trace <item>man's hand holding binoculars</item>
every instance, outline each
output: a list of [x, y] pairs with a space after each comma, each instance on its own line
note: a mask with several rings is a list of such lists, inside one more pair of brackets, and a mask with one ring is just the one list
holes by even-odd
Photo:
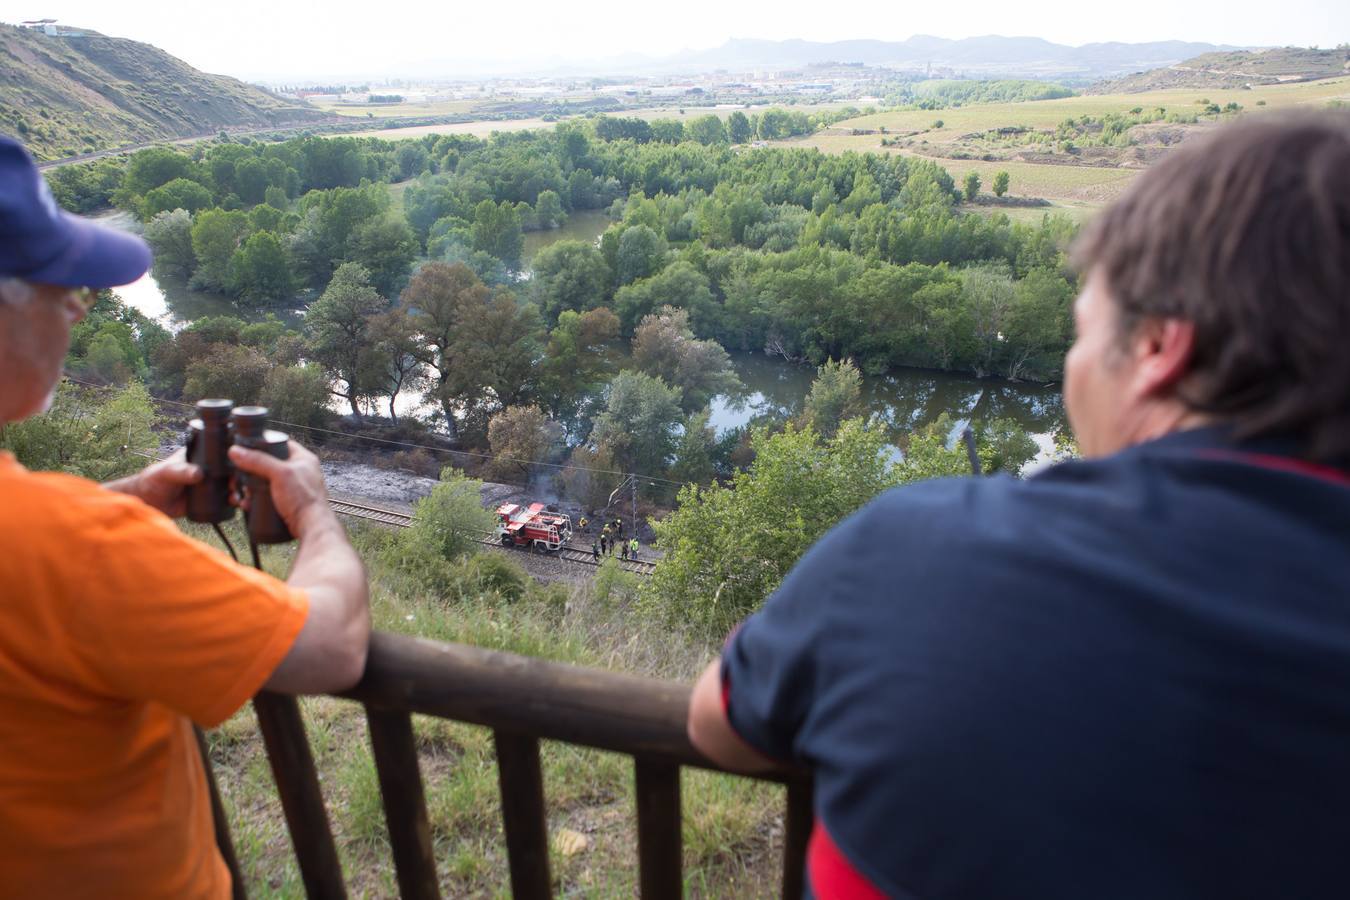
[[106, 488], [136, 497], [147, 504], [173, 518], [180, 518], [186, 514], [186, 488], [201, 482], [203, 475], [201, 468], [186, 461], [185, 451], [181, 448], [167, 458], [153, 463], [140, 472], [105, 484]]
[[[273, 504], [294, 535], [301, 539], [317, 525], [328, 523], [335, 518], [327, 503], [327, 495], [318, 456], [292, 440], [288, 442], [289, 458], [282, 459], [265, 452], [251, 449], [235, 444], [228, 449], [229, 458], [236, 468], [269, 483]], [[242, 504], [246, 509], [249, 501], [246, 493]]]

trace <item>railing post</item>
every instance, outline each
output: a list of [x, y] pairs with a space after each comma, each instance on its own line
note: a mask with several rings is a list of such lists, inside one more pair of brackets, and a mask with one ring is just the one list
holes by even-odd
[[813, 786], [811, 781], [806, 779], [788, 781], [785, 816], [784, 837], [782, 893], [783, 900], [800, 900], [804, 894], [805, 867], [808, 844], [813, 826]]
[[680, 770], [678, 765], [635, 758], [635, 788], [637, 813], [640, 893], [643, 900], [677, 900], [683, 896]]
[[257, 695], [253, 702], [298, 861], [308, 898], [338, 899], [346, 896], [341, 869], [330, 829], [313, 759], [296, 699], [292, 696], [264, 692]]
[[439, 900], [440, 895], [425, 799], [410, 713], [366, 707], [366, 711], [373, 752], [402, 900]]
[[513, 898], [517, 900], [540, 900], [551, 896], [547, 830], [538, 739], [500, 731], [494, 731], [504, 825]]
[[193, 726], [197, 742], [211, 801], [213, 820], [218, 848], [231, 876], [231, 900], [248, 900], [236, 854], [233, 847], [229, 826], [213, 769], [205, 736], [201, 728]]

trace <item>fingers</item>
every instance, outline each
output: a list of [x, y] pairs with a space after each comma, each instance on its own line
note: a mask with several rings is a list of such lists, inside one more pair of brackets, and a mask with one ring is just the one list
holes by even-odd
[[237, 445], [232, 445], [228, 451], [231, 462], [242, 471], [270, 480], [282, 473], [286, 467], [286, 461], [279, 459], [261, 451], [253, 450]]
[[194, 484], [201, 481], [204, 473], [199, 466], [180, 460], [171, 459], [163, 463], [157, 474], [165, 481], [172, 484], [184, 486]]

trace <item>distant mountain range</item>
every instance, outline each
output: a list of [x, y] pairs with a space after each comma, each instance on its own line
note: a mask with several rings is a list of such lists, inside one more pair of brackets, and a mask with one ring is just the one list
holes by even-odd
[[557, 67], [571, 74], [635, 74], [772, 71], [830, 63], [859, 63], [911, 71], [946, 70], [963, 76], [1055, 78], [1084, 82], [1175, 64], [1201, 54], [1241, 49], [1229, 46], [1195, 42], [1167, 41], [1134, 44], [1114, 42], [1068, 46], [1033, 37], [982, 36], [956, 40], [918, 34], [904, 41], [858, 40], [818, 42], [797, 39], [780, 41], [735, 38], [719, 47], [703, 51], [689, 51], [658, 59], [636, 59], [632, 56]]

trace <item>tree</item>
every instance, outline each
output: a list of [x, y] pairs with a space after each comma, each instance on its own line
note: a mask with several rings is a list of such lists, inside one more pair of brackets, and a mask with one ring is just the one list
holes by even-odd
[[1006, 362], [1005, 374], [1011, 379], [1018, 379], [1030, 373], [1053, 374], [1061, 369], [1064, 349], [1071, 337], [1073, 288], [1056, 270], [1036, 266], [1015, 284], [1012, 303], [1004, 333], [1003, 355]]
[[493, 470], [500, 477], [528, 478], [531, 473], [531, 463], [543, 460], [552, 446], [562, 438], [563, 430], [557, 423], [549, 420], [539, 407], [532, 405], [506, 407], [491, 417], [488, 428], [488, 440], [494, 456]]
[[981, 186], [981, 180], [977, 172], [972, 171], [968, 173], [964, 180], [964, 193], [965, 199], [969, 202], [974, 202], [978, 196], [979, 190]]
[[686, 310], [695, 333], [711, 333], [715, 304], [708, 278], [691, 264], [682, 260], [672, 264], [653, 276], [625, 286], [616, 293], [614, 305], [625, 334], [632, 333], [642, 318], [665, 306]]
[[438, 555], [449, 560], [458, 559], [477, 549], [479, 540], [484, 533], [491, 533], [496, 521], [492, 512], [484, 508], [482, 498], [482, 482], [468, 478], [455, 468], [447, 467], [441, 471], [440, 483], [433, 487], [431, 493], [414, 504], [412, 522], [406, 537], [411, 543], [431, 549]]
[[567, 216], [563, 209], [560, 196], [554, 190], [544, 190], [539, 193], [534, 209], [536, 227], [541, 230], [547, 230], [561, 227], [567, 221]]
[[248, 229], [247, 215], [240, 211], [227, 211], [219, 209], [208, 209], [200, 212], [193, 217], [192, 232], [192, 246], [198, 264], [191, 279], [191, 286], [198, 289], [225, 292], [230, 288], [230, 264]]
[[275, 366], [266, 375], [258, 398], [261, 405], [268, 407], [272, 420], [306, 428], [323, 428], [327, 423], [330, 415], [327, 404], [330, 397], [328, 378], [318, 365]]
[[742, 111], [736, 109], [728, 118], [726, 124], [727, 135], [732, 144], [744, 144], [753, 137], [753, 130], [747, 117]]
[[228, 398], [239, 404], [249, 404], [258, 400], [271, 365], [261, 353], [253, 348], [229, 344], [209, 345], [204, 353], [188, 364], [183, 392], [184, 400], [193, 401], [204, 398]]
[[1010, 176], [1006, 170], [1002, 170], [996, 173], [993, 183], [992, 190], [997, 197], [1003, 197], [1009, 188]]
[[418, 250], [416, 237], [404, 219], [391, 214], [372, 219], [359, 225], [351, 232], [345, 257], [350, 262], [357, 262], [369, 272], [372, 285], [382, 294], [392, 295], [401, 287]]
[[632, 343], [632, 361], [639, 370], [662, 380], [680, 392], [682, 409], [691, 411], [702, 408], [716, 395], [736, 391], [743, 386], [731, 367], [729, 355], [713, 340], [696, 340], [690, 328], [688, 311], [667, 306], [656, 313], [645, 317], [635, 331]]
[[888, 469], [885, 431], [856, 419], [846, 422], [833, 439], [824, 442], [814, 430], [789, 428], [776, 434], [764, 428], [754, 431], [751, 441], [755, 456], [748, 470], [737, 473], [731, 486], [684, 487], [674, 512], [656, 525], [657, 543], [665, 556], [643, 589], [641, 604], [671, 621], [688, 622], [709, 634], [723, 634], [762, 603], [806, 549], [831, 527], [898, 480]]
[[817, 369], [817, 375], [804, 402], [801, 418], [804, 427], [809, 427], [827, 440], [833, 438], [841, 424], [846, 420], [864, 414], [861, 399], [861, 374], [851, 360], [828, 361]]
[[530, 396], [540, 376], [541, 348], [541, 329], [537, 311], [532, 305], [519, 303], [509, 291], [497, 290], [480, 306], [466, 305], [459, 308], [452, 350], [455, 366], [443, 389], [454, 407], [460, 411], [466, 435], [479, 442], [485, 438], [489, 417], [501, 408], [518, 404]]
[[969, 313], [975, 345], [975, 356], [970, 362], [978, 378], [993, 373], [1003, 354], [1007, 328], [1015, 299], [1015, 287], [1010, 274], [1000, 266], [988, 265], [968, 269], [962, 275], [962, 304]]
[[481, 307], [486, 304], [491, 292], [468, 267], [460, 263], [431, 262], [422, 266], [414, 275], [401, 295], [401, 306], [411, 310], [421, 343], [420, 359], [433, 371], [432, 394], [442, 408], [448, 430], [453, 436], [457, 429], [452, 382], [456, 372], [455, 345], [462, 317], [461, 310]]
[[332, 393], [347, 400], [355, 417], [360, 418], [359, 400], [377, 392], [380, 388], [374, 352], [374, 337], [371, 331], [371, 318], [385, 310], [387, 302], [370, 283], [368, 272], [357, 263], [344, 263], [338, 268], [324, 293], [306, 312], [305, 324], [310, 336], [314, 358], [338, 385], [330, 389]]
[[622, 372], [610, 382], [606, 409], [596, 418], [590, 438], [592, 444], [608, 448], [617, 463], [627, 471], [650, 475], [663, 473], [674, 451], [676, 430], [683, 418], [679, 402], [681, 394], [660, 379], [640, 372]]
[[519, 269], [523, 245], [523, 237], [520, 218], [513, 204], [506, 202], [497, 204], [489, 200], [484, 200], [475, 207], [472, 229], [473, 249], [485, 252], [495, 257], [510, 269]]
[[539, 307], [545, 322], [550, 325], [555, 323], [565, 310], [585, 311], [602, 305], [607, 295], [611, 277], [611, 272], [600, 250], [591, 244], [582, 241], [564, 240], [541, 249], [532, 260], [532, 276], [529, 288], [529, 295]]
[[710, 483], [716, 475], [716, 468], [713, 457], [717, 444], [715, 430], [709, 426], [710, 415], [707, 409], [690, 415], [684, 423], [675, 451], [675, 458], [671, 470], [671, 478], [691, 484], [703, 485]]
[[104, 390], [88, 390], [66, 381], [60, 384], [50, 409], [41, 415], [0, 426], [0, 448], [12, 452], [20, 463], [31, 470], [60, 471], [99, 481], [103, 481], [131, 474], [143, 468], [146, 461], [141, 454], [158, 446], [159, 439], [152, 429], [157, 417], [150, 396], [143, 385], [134, 381], [110, 396]]
[[608, 308], [600, 307], [583, 313], [568, 309], [562, 313], [556, 327], [550, 332], [545, 351], [542, 373], [536, 388], [536, 395], [553, 417], [573, 422], [580, 414], [582, 402], [591, 401], [616, 368], [614, 345], [619, 332], [618, 318]]
[[127, 349], [114, 330], [119, 323], [107, 322], [95, 335], [89, 344], [84, 357], [82, 370], [88, 375], [104, 383], [120, 385], [126, 384], [136, 372], [134, 358], [129, 360]]
[[116, 200], [119, 205], [134, 210], [140, 198], [154, 189], [175, 179], [192, 177], [193, 171], [192, 163], [185, 155], [167, 147], [159, 146], [138, 151], [132, 155], [124, 170], [121, 186], [116, 193]]
[[727, 131], [722, 121], [717, 115], [706, 115], [690, 120], [685, 129], [685, 136], [689, 139], [704, 145], [710, 145], [723, 144], [727, 142]]
[[197, 265], [192, 239], [192, 215], [185, 210], [177, 209], [156, 214], [145, 226], [143, 236], [154, 252], [153, 262], [155, 275], [160, 278], [172, 278], [185, 280], [191, 276]]
[[285, 246], [275, 234], [267, 231], [260, 231], [251, 235], [233, 257], [230, 264], [230, 286], [241, 298], [255, 305], [292, 298], [296, 288], [291, 262]]
[[426, 368], [419, 358], [422, 347], [418, 334], [418, 326], [413, 317], [405, 307], [395, 307], [377, 315], [370, 321], [370, 331], [373, 342], [372, 352], [381, 369], [389, 399], [388, 403], [390, 419], [397, 424], [396, 399], [404, 388], [419, 383]]
[[616, 257], [616, 273], [618, 285], [622, 286], [653, 275], [663, 266], [666, 249], [666, 241], [647, 225], [636, 225], [624, 229], [619, 239]]
[[141, 220], [148, 220], [162, 212], [180, 209], [193, 213], [213, 206], [212, 192], [197, 182], [184, 178], [177, 178], [148, 192], [138, 208]]

